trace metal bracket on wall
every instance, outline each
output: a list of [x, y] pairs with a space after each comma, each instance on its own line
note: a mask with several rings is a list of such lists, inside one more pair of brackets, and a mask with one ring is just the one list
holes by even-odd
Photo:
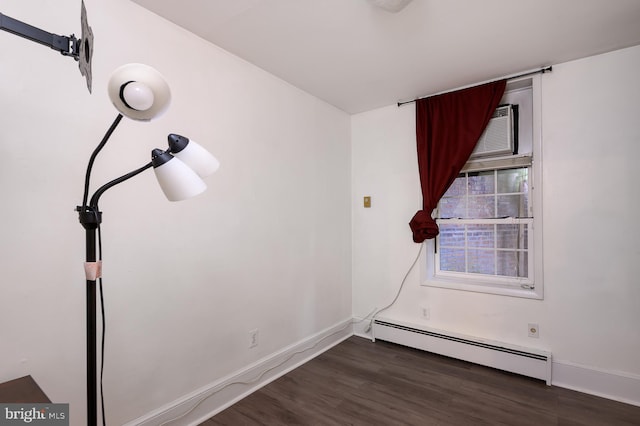
[[59, 52], [64, 56], [68, 56], [79, 62], [79, 66], [81, 74], [86, 77], [87, 85], [89, 92], [91, 92], [92, 79], [91, 70], [91, 63], [93, 51], [93, 33], [87, 22], [86, 8], [83, 1], [81, 7], [81, 16], [82, 38], [78, 39], [75, 35], [65, 36], [54, 34], [33, 26], [21, 21], [0, 13], [0, 29], [32, 41], [49, 47]]
[[60, 52], [63, 56], [70, 56], [79, 61], [79, 47], [78, 40], [73, 34], [70, 36], [62, 36], [53, 34], [0, 13], [0, 29], [14, 34], [32, 41], [42, 44]]

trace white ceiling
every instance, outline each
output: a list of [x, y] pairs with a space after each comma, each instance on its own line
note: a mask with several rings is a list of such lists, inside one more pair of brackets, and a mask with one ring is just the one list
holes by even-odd
[[349, 113], [356, 113], [452, 89], [582, 57], [640, 44], [640, 0], [414, 0], [396, 14], [377, 8], [366, 0], [131, 0], [205, 39]]

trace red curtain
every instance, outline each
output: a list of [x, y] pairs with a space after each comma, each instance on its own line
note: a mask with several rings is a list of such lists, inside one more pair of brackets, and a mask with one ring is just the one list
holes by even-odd
[[416, 131], [419, 172], [423, 197], [423, 209], [416, 213], [409, 224], [412, 231], [414, 242], [420, 243], [427, 239], [435, 238], [439, 232], [438, 227], [431, 215], [441, 198], [453, 182], [468, 159], [476, 144], [490, 120], [504, 93], [507, 80], [501, 80], [496, 82], [422, 99], [416, 101]]

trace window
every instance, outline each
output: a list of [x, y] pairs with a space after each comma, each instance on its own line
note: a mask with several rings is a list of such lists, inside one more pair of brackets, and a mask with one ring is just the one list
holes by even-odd
[[541, 265], [542, 252], [540, 207], [541, 183], [535, 160], [540, 153], [540, 144], [533, 141], [540, 138], [532, 120], [533, 102], [531, 82], [528, 87], [520, 87], [504, 95], [509, 103], [519, 103], [525, 114], [520, 116], [520, 140], [524, 140], [523, 154], [472, 160], [468, 161], [461, 173], [444, 195], [433, 215], [441, 231], [436, 239], [427, 241], [425, 285], [480, 292], [541, 299], [543, 295]]
[[469, 274], [498, 285], [518, 285], [528, 287], [533, 284], [533, 273], [528, 268], [532, 255], [529, 242], [529, 229], [533, 223], [532, 209], [529, 200], [529, 166], [520, 168], [499, 169], [477, 172], [469, 172], [461, 174], [440, 201], [436, 220], [440, 229], [440, 234], [436, 240], [435, 259], [435, 276], [456, 277], [466, 279]]

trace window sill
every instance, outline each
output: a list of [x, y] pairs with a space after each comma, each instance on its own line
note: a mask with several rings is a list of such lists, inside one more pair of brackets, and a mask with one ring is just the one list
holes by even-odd
[[543, 299], [542, 291], [537, 289], [527, 289], [502, 286], [491, 283], [476, 282], [472, 283], [466, 283], [458, 279], [437, 278], [433, 277], [422, 282], [421, 285], [424, 286], [433, 287], [472, 292], [498, 295], [541, 300]]

